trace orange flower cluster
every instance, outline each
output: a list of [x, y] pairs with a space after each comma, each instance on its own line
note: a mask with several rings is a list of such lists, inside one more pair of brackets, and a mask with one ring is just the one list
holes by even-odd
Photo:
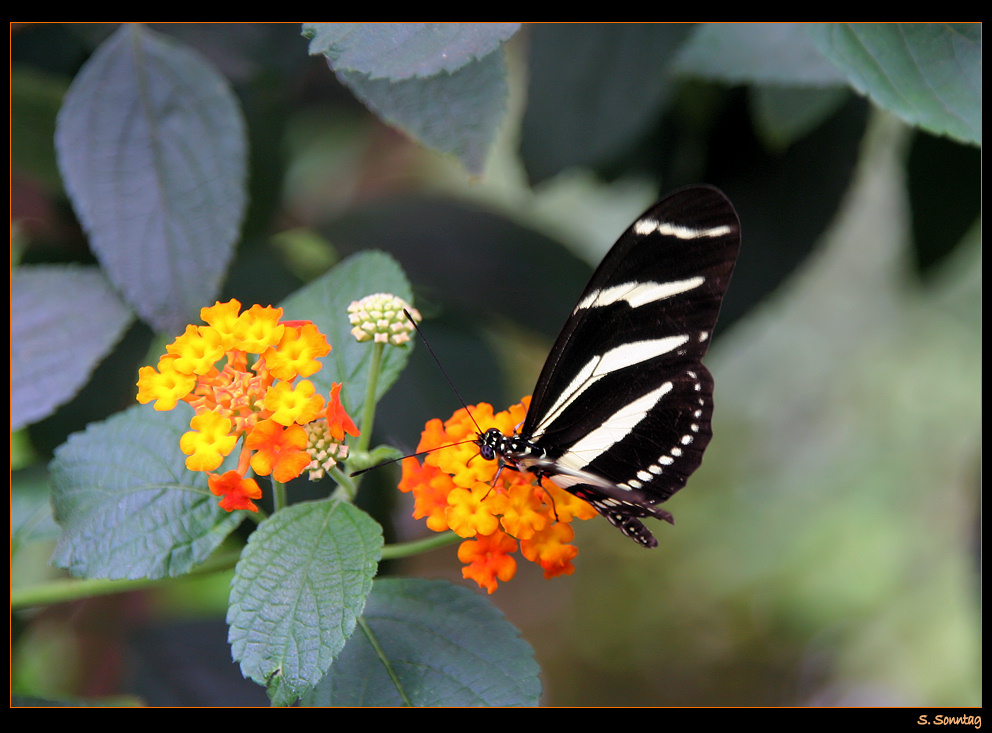
[[574, 533], [569, 523], [573, 517], [588, 519], [597, 515], [594, 507], [550, 483], [538, 484], [532, 474], [504, 468], [498, 472], [498, 462], [482, 460], [475, 442], [479, 432], [494, 427], [509, 435], [525, 418], [529, 397], [521, 403], [495, 415], [490, 405], [482, 403], [471, 408], [471, 415], [462, 408], [444, 423], [435, 418], [426, 424], [417, 452], [429, 451], [422, 464], [415, 458], [405, 458], [399, 490], [413, 493], [415, 501], [414, 518], [426, 517], [428, 528], [440, 532], [450, 529], [467, 540], [459, 546], [458, 557], [464, 564], [463, 576], [474, 580], [490, 593], [496, 591], [497, 580], [508, 581], [516, 574], [516, 561], [513, 556], [519, 546], [524, 557], [542, 566], [546, 579], [575, 571], [571, 561], [578, 551], [571, 543]]
[[[180, 438], [180, 447], [187, 456], [186, 467], [194, 471], [214, 472], [244, 437], [237, 469], [221, 475], [210, 473], [209, 486], [214, 494], [223, 497], [220, 506], [229, 511], [244, 509], [258, 511], [252, 500], [262, 497], [257, 483], [246, 476], [249, 465], [257, 475], [271, 475], [278, 482], [287, 482], [328, 457], [315, 457], [306, 449], [315, 442], [313, 434], [328, 434], [341, 445], [346, 433], [357, 436], [359, 431], [343, 410], [338, 395], [341, 385], [335, 385], [327, 404], [309, 380], [296, 378], [310, 376], [322, 368], [319, 359], [332, 350], [325, 337], [310, 321], [281, 322], [283, 309], [256, 305], [242, 313], [237, 299], [200, 310], [206, 325], [191, 326], [167, 348], [156, 367], [140, 368], [137, 400], [160, 411], [172, 410], [181, 399], [194, 407], [191, 429]], [[249, 368], [248, 354], [259, 355]], [[329, 454], [340, 456], [340, 450]]]

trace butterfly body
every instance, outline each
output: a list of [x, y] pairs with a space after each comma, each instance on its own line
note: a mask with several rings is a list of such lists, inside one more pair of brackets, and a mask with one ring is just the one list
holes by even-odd
[[713, 188], [700, 186], [679, 190], [652, 206], [623, 234], [598, 267], [556, 341], [539, 377], [524, 424], [513, 437], [491, 428], [477, 438], [482, 456], [547, 479], [588, 502], [626, 535], [648, 548], [658, 543], [640, 519], [649, 516], [672, 522], [672, 515], [656, 506], [680, 490], [700, 463], [711, 436], [713, 378], [700, 361], [706, 351], [738, 253], [741, 232], [736, 212], [723, 194]]

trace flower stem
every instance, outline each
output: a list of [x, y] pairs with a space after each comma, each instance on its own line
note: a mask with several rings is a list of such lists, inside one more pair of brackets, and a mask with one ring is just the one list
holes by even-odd
[[[31, 586], [11, 590], [10, 601], [12, 610], [49, 605], [87, 598], [132, 591], [164, 584], [178, 582], [179, 578], [168, 577], [159, 579], [109, 580], [101, 578], [87, 579], [59, 579]], [[212, 557], [199, 566], [191, 570], [187, 577], [227, 571], [234, 568], [240, 556], [240, 551], [235, 551]]]
[[282, 508], [286, 506], [287, 500], [286, 484], [273, 480], [271, 480], [273, 491], [273, 513], [277, 512]]
[[363, 412], [361, 422], [361, 432], [356, 447], [357, 451], [366, 452], [370, 443], [375, 412], [375, 397], [385, 343], [375, 342], [372, 346], [372, 353], [370, 361], [368, 381], [363, 406]]
[[340, 499], [352, 504], [357, 493], [357, 486], [355, 481], [347, 474], [336, 467], [332, 467], [328, 472], [334, 479], [338, 485], [332, 496]]
[[383, 546], [381, 558], [384, 560], [412, 556], [460, 542], [465, 539], [450, 531], [449, 531], [420, 540]]

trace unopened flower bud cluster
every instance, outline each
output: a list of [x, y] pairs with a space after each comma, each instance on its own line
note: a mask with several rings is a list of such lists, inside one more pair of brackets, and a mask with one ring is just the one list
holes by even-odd
[[353, 327], [351, 332], [358, 342], [372, 341], [400, 346], [410, 340], [410, 335], [414, 329], [414, 325], [407, 317], [407, 312], [414, 321], [421, 321], [421, 314], [402, 299], [387, 293], [376, 293], [351, 303], [348, 308], [349, 320]]

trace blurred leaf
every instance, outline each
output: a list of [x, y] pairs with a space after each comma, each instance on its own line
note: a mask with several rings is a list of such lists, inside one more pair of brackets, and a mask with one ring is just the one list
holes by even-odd
[[912, 23], [908, 24], [871, 23], [867, 24], [810, 24], [809, 32], [817, 47], [845, 73], [851, 85], [885, 109], [891, 111], [910, 124], [969, 143], [981, 144], [981, 24]]
[[545, 180], [572, 166], [591, 166], [601, 163], [631, 147], [657, 122], [673, 91], [675, 83], [671, 76], [670, 61], [693, 26], [685, 24], [544, 24], [531, 28], [528, 97], [521, 138], [521, 151], [529, 178], [534, 183]]
[[932, 135], [921, 130], [914, 136], [907, 162], [907, 175], [913, 225], [913, 243], [917, 266], [925, 273], [931, 273], [959, 244], [976, 222], [980, 224], [982, 211], [982, 149], [958, 144], [946, 137]]
[[505, 112], [508, 96], [505, 59], [501, 48], [480, 60], [465, 66], [450, 74], [445, 72], [426, 78], [414, 78], [393, 82], [383, 79], [372, 79], [361, 73], [338, 70], [337, 76], [371, 111], [384, 121], [398, 128], [425, 146], [455, 155], [472, 175], [481, 175], [485, 161]]
[[451, 310], [491, 318], [495, 312], [554, 338], [592, 271], [590, 266], [571, 254], [562, 244], [502, 216], [461, 203], [422, 197], [380, 200], [336, 220], [327, 230], [329, 238], [345, 252], [368, 247], [381, 247], [394, 253], [413, 282]]
[[309, 51], [311, 55], [324, 54], [334, 70], [358, 72], [374, 79], [385, 78], [396, 81], [413, 77], [431, 77], [443, 72], [452, 72], [495, 51], [519, 29], [519, 23], [304, 23], [303, 35], [311, 40]]
[[351, 635], [371, 589], [382, 547], [381, 527], [359, 509], [334, 500], [301, 503], [282, 509], [260, 525], [250, 538], [236, 569], [227, 620], [234, 659], [240, 662], [242, 674], [267, 687], [273, 704], [290, 705], [319, 681]]
[[16, 471], [39, 463], [39, 457], [31, 443], [30, 438], [26, 430], [20, 430], [10, 432], [10, 471]]
[[160, 578], [183, 575], [207, 558], [244, 517], [241, 512], [229, 513], [221, 509], [207, 486], [207, 474], [187, 470], [179, 444], [180, 436], [189, 429], [190, 411], [184, 404], [169, 412], [155, 412], [150, 406], [137, 406], [73, 435], [58, 449], [51, 465], [53, 514], [63, 530], [51, 562], [80, 577], [117, 579]]
[[305, 227], [298, 227], [273, 234], [271, 242], [274, 248], [278, 249], [285, 261], [288, 268], [303, 282], [309, 282], [316, 276], [329, 270], [338, 260], [339, 256], [333, 245], [312, 229]]
[[[342, 382], [341, 400], [347, 412], [357, 421], [362, 413], [373, 344], [357, 342], [352, 334], [347, 312], [350, 303], [371, 294], [383, 292], [390, 293], [414, 305], [410, 286], [401, 268], [393, 258], [383, 252], [365, 251], [348, 258], [321, 277], [300, 289], [282, 303], [287, 320], [304, 319], [312, 321], [327, 338], [332, 347], [330, 354], [320, 360], [325, 366], [310, 379], [321, 393], [329, 394], [333, 382]], [[406, 364], [413, 345], [412, 341], [402, 346], [387, 346], [383, 351], [376, 397], [377, 401], [396, 380]]]
[[132, 321], [133, 316], [98, 269], [69, 266], [22, 266], [11, 273], [11, 430], [16, 430], [50, 415], [59, 406], [71, 399], [88, 381], [97, 364], [109, 353]]
[[30, 173], [34, 179], [44, 183], [48, 191], [53, 193], [61, 191], [62, 184], [58, 174], [53, 141], [56, 116], [69, 84], [65, 78], [46, 74], [32, 68], [11, 68], [10, 149], [12, 166]]
[[13, 695], [11, 701], [11, 707], [30, 707], [34, 708], [55, 707], [61, 708], [78, 707], [92, 708], [97, 707], [112, 707], [116, 708], [131, 707], [145, 707], [146, 705], [141, 699], [135, 696], [118, 695], [102, 698], [79, 698], [49, 697]]
[[66, 189], [106, 273], [138, 313], [161, 332], [177, 333], [216, 297], [235, 245], [246, 204], [246, 131], [239, 107], [225, 80], [194, 52], [140, 26], [123, 26], [89, 58], [71, 85], [57, 121], [56, 146]]
[[849, 92], [845, 87], [814, 88], [787, 86], [758, 86], [750, 90], [749, 96], [754, 123], [760, 137], [772, 148], [783, 149], [806, 135], [839, 110], [848, 98]]
[[23, 471], [12, 474], [11, 479], [10, 508], [11, 532], [11, 558], [15, 555], [20, 547], [30, 542], [53, 541], [59, 537], [60, 529], [53, 519], [46, 474], [38, 471]]
[[722, 308], [716, 331], [717, 335], [777, 289], [793, 271], [807, 260], [835, 219], [838, 209], [847, 197], [863, 147], [870, 104], [860, 96], [848, 94], [845, 106], [783, 151], [772, 150], [755, 140], [750, 130], [750, 111], [742, 93], [741, 98], [720, 120], [709, 141], [708, 154], [711, 160], [706, 179], [719, 187], [733, 202], [742, 222], [742, 253]]
[[735, 84], [769, 84], [795, 86], [838, 86], [846, 83], [846, 79], [823, 55], [811, 40], [803, 23], [710, 23], [698, 26], [690, 38], [680, 49], [675, 66], [680, 73]]
[[484, 596], [446, 582], [411, 579], [377, 579], [363, 614], [384, 661], [364, 633], [354, 634], [324, 680], [302, 702], [314, 706], [399, 706], [405, 704], [383, 663], [389, 664], [410, 703], [415, 706], [537, 706], [541, 692], [539, 670], [529, 644], [520, 637], [519, 632]]

